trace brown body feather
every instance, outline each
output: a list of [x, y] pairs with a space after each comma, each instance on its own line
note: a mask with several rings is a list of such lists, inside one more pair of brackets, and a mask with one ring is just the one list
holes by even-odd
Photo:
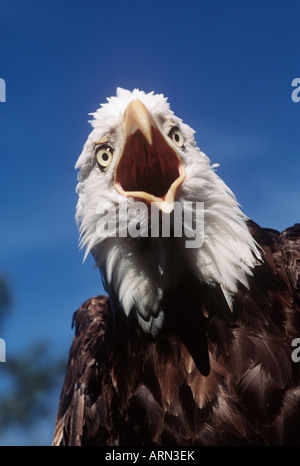
[[[264, 264], [256, 268], [249, 281], [250, 289], [240, 288], [234, 302], [232, 318], [228, 319], [219, 305], [221, 298], [217, 288], [203, 287], [183, 278], [182, 288], [167, 298], [165, 304], [168, 308], [166, 325], [156, 340], [147, 339], [134, 325], [127, 325], [120, 309], [115, 309], [113, 319], [108, 298], [100, 296], [87, 300], [74, 315], [75, 334], [57, 416], [53, 445], [288, 445], [300, 445], [300, 364], [292, 361], [292, 339], [300, 336], [300, 228], [299, 224], [281, 233], [263, 229], [251, 222], [249, 228], [254, 237], [264, 250]], [[192, 330], [188, 336], [186, 330], [190, 326], [194, 315], [198, 315]], [[189, 326], [181, 325], [177, 315], [187, 319]]]

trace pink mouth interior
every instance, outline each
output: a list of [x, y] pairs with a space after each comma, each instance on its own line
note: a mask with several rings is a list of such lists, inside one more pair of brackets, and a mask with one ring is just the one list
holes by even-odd
[[148, 193], [161, 198], [165, 196], [171, 185], [180, 175], [180, 162], [176, 153], [166, 141], [158, 129], [152, 127], [152, 137], [153, 143], [151, 146], [140, 130], [139, 130], [127, 139], [121, 158], [116, 169], [116, 181], [124, 191], [140, 191]]

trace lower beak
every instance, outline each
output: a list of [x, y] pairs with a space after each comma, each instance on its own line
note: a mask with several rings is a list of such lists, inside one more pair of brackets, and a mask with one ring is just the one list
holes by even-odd
[[118, 192], [123, 195], [136, 198], [155, 203], [163, 212], [169, 213], [173, 210], [176, 191], [183, 181], [185, 177], [185, 170], [176, 151], [171, 146], [158, 127], [154, 119], [143, 103], [139, 100], [134, 100], [130, 102], [125, 111], [123, 119], [123, 124], [124, 144], [122, 153], [117, 163], [115, 170], [115, 186]]

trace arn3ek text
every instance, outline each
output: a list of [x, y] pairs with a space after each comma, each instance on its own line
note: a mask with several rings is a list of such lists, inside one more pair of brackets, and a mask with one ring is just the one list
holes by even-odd
[[195, 451], [181, 450], [153, 450], [138, 452], [128, 452], [112, 450], [111, 452], [106, 452], [104, 459], [107, 461], [129, 461], [135, 464], [139, 461], [195, 461]]

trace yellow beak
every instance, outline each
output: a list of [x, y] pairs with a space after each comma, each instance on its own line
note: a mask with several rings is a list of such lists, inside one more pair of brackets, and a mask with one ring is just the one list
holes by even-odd
[[181, 184], [185, 177], [185, 170], [176, 151], [170, 144], [159, 128], [154, 118], [143, 103], [138, 99], [130, 102], [125, 111], [123, 119], [123, 131], [124, 141], [123, 150], [115, 168], [115, 187], [119, 193], [126, 196], [144, 200], [149, 203], [154, 202], [160, 210], [166, 213], [170, 213], [173, 209], [177, 189]]

